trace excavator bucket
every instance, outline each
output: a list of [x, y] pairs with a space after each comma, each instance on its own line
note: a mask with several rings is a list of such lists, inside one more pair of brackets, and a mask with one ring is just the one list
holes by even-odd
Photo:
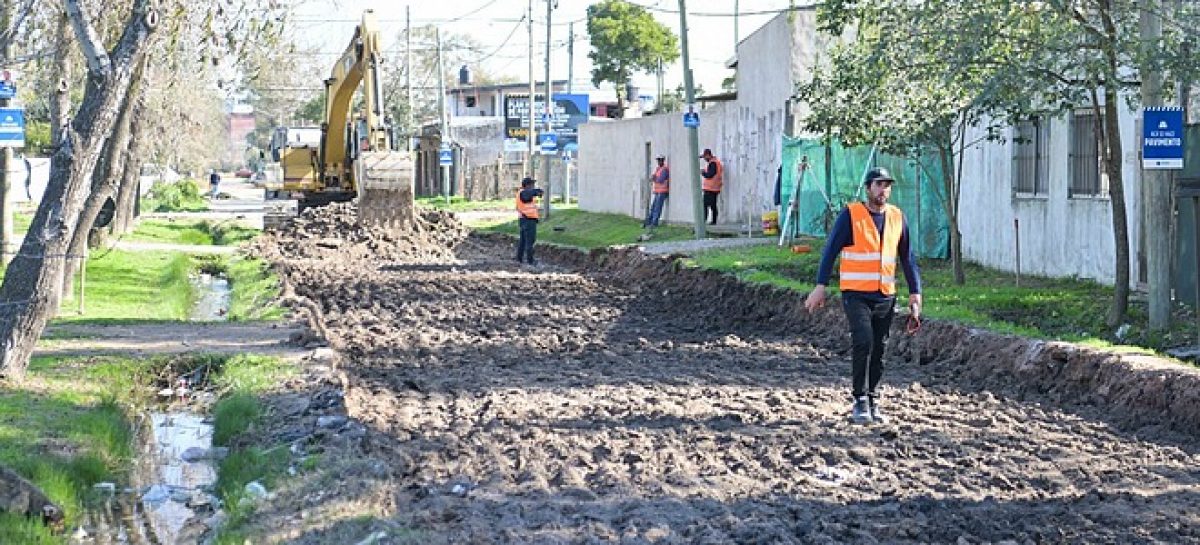
[[414, 162], [409, 152], [383, 151], [381, 152], [363, 152], [355, 163], [355, 177], [358, 194], [358, 212], [360, 225], [391, 230], [411, 229], [413, 225], [415, 215], [414, 204]]

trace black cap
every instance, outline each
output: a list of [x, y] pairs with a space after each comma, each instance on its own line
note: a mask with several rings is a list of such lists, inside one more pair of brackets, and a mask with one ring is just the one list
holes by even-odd
[[705, 148], [707, 149], [704, 149], [700, 157], [710, 156], [713, 154], [712, 153], [711, 149]]
[[535, 184], [535, 180], [530, 177], [526, 177], [522, 179], [521, 184], [522, 187], [527, 187]]
[[656, 156], [656, 160], [665, 160], [665, 156], [660, 154]]
[[868, 185], [875, 181], [887, 181], [894, 182], [895, 180], [887, 169], [881, 167], [877, 167], [868, 171], [864, 179], [864, 185]]

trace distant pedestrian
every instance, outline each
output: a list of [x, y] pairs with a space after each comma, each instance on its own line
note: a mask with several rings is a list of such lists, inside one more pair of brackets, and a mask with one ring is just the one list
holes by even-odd
[[826, 285], [830, 277], [834, 259], [840, 256], [840, 284], [842, 305], [850, 328], [852, 349], [852, 421], [856, 423], [887, 422], [880, 409], [877, 388], [883, 372], [882, 358], [893, 318], [896, 298], [896, 265], [898, 260], [902, 267], [909, 291], [909, 307], [913, 319], [919, 319], [922, 302], [920, 274], [911, 246], [908, 227], [900, 209], [887, 203], [894, 180], [886, 169], [876, 168], [869, 171], [864, 181], [868, 201], [849, 204], [839, 215], [827, 239], [818, 271], [816, 285], [805, 301], [806, 310], [812, 312], [824, 305]]
[[723, 178], [724, 168], [722, 162], [712, 154], [711, 149], [705, 149], [701, 157], [708, 162], [702, 174], [703, 203], [705, 210], [705, 216], [706, 220], [710, 209], [712, 213], [709, 225], [716, 225], [718, 217], [717, 199], [723, 187]]
[[209, 177], [210, 189], [210, 198], [215, 199], [218, 195], [221, 178], [220, 174], [215, 169], [211, 169]]
[[519, 236], [517, 247], [516, 259], [518, 263], [536, 264], [534, 257], [534, 245], [536, 241], [539, 212], [538, 199], [543, 196], [543, 190], [535, 187], [535, 180], [527, 176], [521, 183], [521, 187], [517, 192], [515, 202], [519, 225]]
[[31, 189], [32, 179], [32, 168], [31, 163], [27, 155], [22, 154], [22, 158], [25, 170], [25, 182], [24, 184], [28, 200], [32, 201]]
[[669, 193], [670, 175], [665, 156], [660, 155], [656, 157], [657, 163], [657, 168], [651, 177], [651, 181], [653, 198], [650, 210], [643, 224], [643, 228], [654, 227], [658, 227], [664, 205]]

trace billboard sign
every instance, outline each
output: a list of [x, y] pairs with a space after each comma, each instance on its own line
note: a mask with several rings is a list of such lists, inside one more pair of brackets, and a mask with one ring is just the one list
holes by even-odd
[[[579, 125], [587, 122], [590, 112], [588, 94], [569, 94], [561, 93], [552, 95], [554, 100], [554, 109], [551, 121], [552, 131], [557, 134], [560, 145], [564, 143], [577, 142]], [[504, 98], [505, 124], [505, 138], [523, 140], [527, 137], [529, 121], [529, 102], [527, 94], [506, 94]], [[535, 119], [543, 119], [543, 95], [535, 95], [534, 102]], [[535, 127], [535, 133], [545, 128]]]
[[19, 107], [10, 107], [6, 108], [0, 108], [0, 147], [21, 148], [25, 146], [25, 122], [24, 109]]

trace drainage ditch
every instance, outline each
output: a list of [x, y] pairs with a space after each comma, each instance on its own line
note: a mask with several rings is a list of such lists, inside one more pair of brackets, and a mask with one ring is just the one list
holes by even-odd
[[[155, 399], [146, 412], [138, 418], [137, 459], [127, 487], [105, 482], [95, 486], [87, 501], [87, 508], [80, 525], [67, 539], [70, 544], [121, 545], [180, 545], [197, 543], [221, 525], [225, 516], [216, 497], [217, 465], [228, 449], [212, 446], [213, 424], [205, 412], [216, 399], [207, 389], [213, 363], [185, 359], [160, 371]], [[230, 284], [223, 275], [204, 272], [192, 279], [200, 295], [190, 317], [193, 322], [217, 322], [226, 320], [230, 297]]]

